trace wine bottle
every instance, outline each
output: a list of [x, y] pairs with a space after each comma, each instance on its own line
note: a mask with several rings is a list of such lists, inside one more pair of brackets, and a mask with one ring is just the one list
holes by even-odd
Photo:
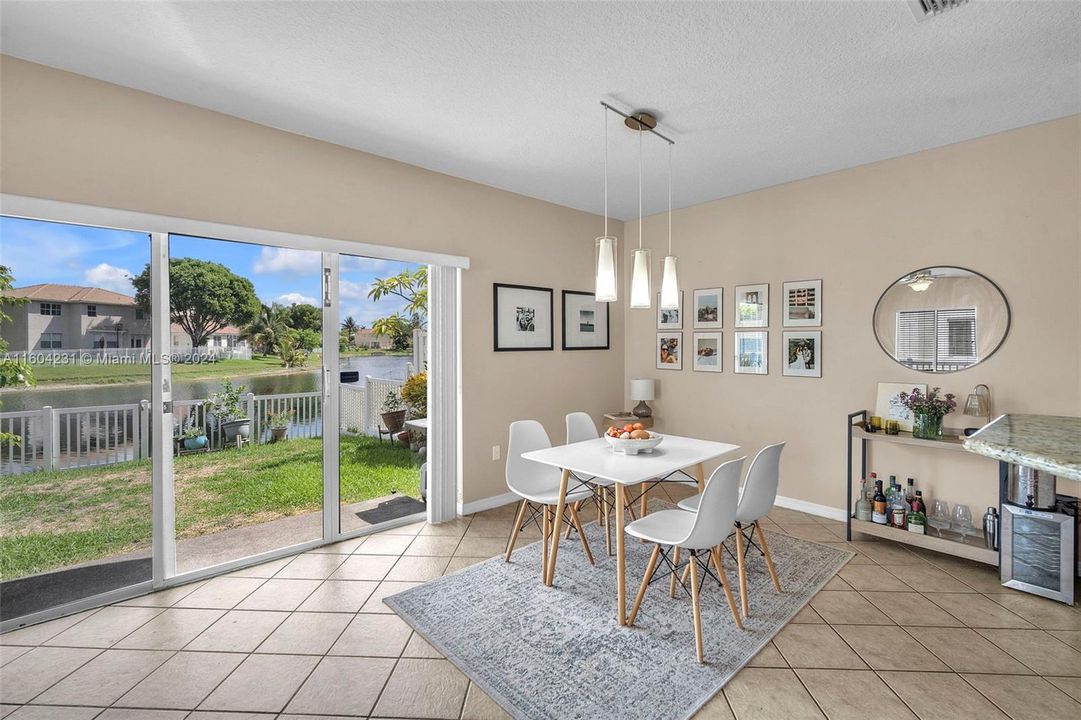
[[875, 485], [875, 491], [872, 503], [872, 522], [877, 524], [884, 525], [888, 523], [887, 512], [887, 499], [882, 490], [882, 480], [876, 480]]

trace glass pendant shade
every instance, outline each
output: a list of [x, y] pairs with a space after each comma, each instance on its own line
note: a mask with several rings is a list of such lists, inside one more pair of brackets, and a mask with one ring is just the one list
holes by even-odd
[[666, 310], [679, 309], [679, 297], [680, 293], [677, 272], [677, 257], [669, 255], [663, 259], [663, 268], [662, 281], [660, 293], [660, 308]]
[[650, 273], [651, 265], [651, 249], [641, 248], [634, 251], [630, 300], [630, 307], [637, 309], [647, 309], [651, 307], [652, 294]]
[[611, 302], [617, 300], [617, 290], [618, 284], [616, 266], [616, 261], [618, 246], [618, 238], [611, 236], [596, 237], [595, 246], [596, 263], [595, 284], [595, 300], [599, 302]]

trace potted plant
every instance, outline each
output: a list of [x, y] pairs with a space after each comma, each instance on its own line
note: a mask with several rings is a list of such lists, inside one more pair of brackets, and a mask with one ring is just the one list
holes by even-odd
[[244, 385], [234, 386], [229, 378], [225, 378], [220, 391], [212, 394], [206, 403], [209, 411], [220, 424], [226, 443], [233, 443], [238, 436], [244, 438], [250, 437], [251, 427], [251, 419], [245, 416], [240, 404], [240, 400], [246, 389]]
[[939, 397], [940, 387], [934, 387], [925, 394], [918, 388], [914, 388], [911, 393], [901, 392], [898, 396], [899, 402], [913, 413], [913, 437], [923, 439], [936, 440], [941, 439], [943, 432], [943, 418], [954, 410], [956, 406], [954, 394], [948, 393], [943, 396]]
[[388, 431], [393, 434], [400, 432], [403, 428], [406, 417], [406, 410], [398, 390], [391, 390], [386, 395], [382, 405], [381, 420]]
[[186, 450], [193, 451], [205, 448], [208, 442], [208, 438], [203, 427], [193, 426], [185, 430], [180, 436], [183, 447]]
[[410, 376], [403, 385], [400, 391], [401, 397], [409, 412], [410, 418], [427, 418], [427, 372], [422, 372]]
[[267, 421], [271, 431], [271, 442], [277, 442], [284, 441], [287, 437], [288, 427], [293, 415], [293, 409], [270, 414]]

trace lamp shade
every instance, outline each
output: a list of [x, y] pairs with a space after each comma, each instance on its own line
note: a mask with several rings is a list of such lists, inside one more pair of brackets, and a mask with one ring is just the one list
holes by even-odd
[[630, 394], [633, 401], [652, 401], [655, 397], [655, 381], [651, 379], [633, 379], [631, 382]]
[[677, 273], [677, 258], [674, 256], [666, 256], [663, 260], [663, 268], [662, 281], [660, 293], [660, 309], [672, 310], [679, 309], [679, 296], [680, 294]]
[[617, 280], [616, 259], [618, 240], [612, 236], [603, 236], [596, 238], [595, 242], [596, 266], [595, 289], [595, 299], [599, 302], [611, 302], [617, 300]]
[[[991, 415], [990, 404], [990, 391], [989, 387], [983, 384], [979, 384], [974, 388], [973, 392], [967, 396], [963, 414], [976, 417]], [[981, 388], [985, 391], [981, 394]]]
[[630, 308], [647, 309], [652, 306], [651, 271], [651, 249], [640, 249], [634, 251], [631, 288], [630, 295]]

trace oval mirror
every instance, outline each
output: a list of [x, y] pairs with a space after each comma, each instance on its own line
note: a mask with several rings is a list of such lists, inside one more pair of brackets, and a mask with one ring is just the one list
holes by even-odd
[[897, 362], [913, 370], [931, 373], [953, 372], [971, 367], [988, 358], [1001, 346], [1007, 335], [1011, 321], [1010, 310], [1006, 297], [995, 283], [979, 273], [959, 267], [943, 266], [925, 268], [908, 273], [889, 286], [882, 294], [875, 307], [873, 321], [876, 338], [884, 351]]

